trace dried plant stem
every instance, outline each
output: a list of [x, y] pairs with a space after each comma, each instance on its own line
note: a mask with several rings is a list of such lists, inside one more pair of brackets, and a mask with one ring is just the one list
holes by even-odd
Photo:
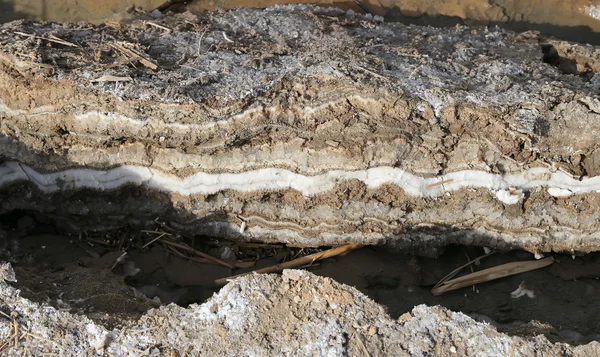
[[298, 267], [312, 263], [319, 260], [325, 259], [339, 255], [361, 247], [361, 245], [355, 244], [349, 244], [320, 252], [295, 259], [290, 261], [249, 272], [225, 278], [215, 280], [216, 285], [224, 285], [229, 281], [249, 274], [258, 273], [260, 274], [277, 272], [286, 269]]
[[462, 288], [468, 286], [485, 282], [538, 269], [551, 265], [554, 261], [554, 257], [549, 257], [544, 259], [532, 261], [526, 261], [514, 262], [505, 264], [466, 275], [458, 278], [438, 283], [432, 290], [433, 295], [440, 295], [446, 292]]

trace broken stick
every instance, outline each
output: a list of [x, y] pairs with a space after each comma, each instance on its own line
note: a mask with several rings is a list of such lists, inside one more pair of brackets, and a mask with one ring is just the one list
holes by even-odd
[[249, 272], [240, 274], [225, 278], [215, 280], [216, 285], [224, 285], [228, 282], [237, 278], [255, 273], [262, 274], [278, 272], [282, 270], [298, 267], [309, 264], [319, 260], [325, 259], [339, 255], [361, 247], [363, 245], [353, 244], [348, 244], [320, 252], [295, 259], [290, 261]]
[[185, 4], [192, 1], [193, 0], [167, 0], [156, 8], [155, 7], [154, 11], [159, 11], [162, 13], [164, 12], [172, 6], [178, 4]]
[[508, 276], [514, 275], [538, 269], [551, 265], [554, 261], [554, 257], [550, 257], [540, 260], [513, 262], [480, 271], [447, 281], [439, 283], [432, 289], [432, 294], [436, 296], [440, 295], [446, 292], [477, 284], [494, 280]]
[[161, 243], [179, 248], [195, 254], [212, 262], [217, 264], [222, 265], [231, 269], [233, 269], [235, 266], [231, 263], [194, 249], [186, 245], [166, 240], [162, 240]]
[[36, 36], [38, 35], [31, 34], [15, 31], [14, 33], [19, 35], [33, 38], [40, 39], [60, 44], [71, 47], [80, 47], [80, 46], [64, 40], [56, 36], [51, 34], [46, 37]]
[[132, 49], [125, 47], [129, 44], [123, 41], [116, 43], [112, 43], [111, 46], [112, 47], [120, 52], [130, 61], [138, 61], [145, 66], [155, 71], [159, 66], [147, 59], [140, 53]]

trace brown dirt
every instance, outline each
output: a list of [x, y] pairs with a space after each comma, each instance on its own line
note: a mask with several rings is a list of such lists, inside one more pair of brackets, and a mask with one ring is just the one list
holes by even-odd
[[[5, 38], [0, 61], [2, 160], [23, 162], [41, 172], [50, 173], [72, 168], [109, 169], [123, 165], [139, 165], [181, 177], [199, 173], [240, 173], [263, 168], [279, 168], [310, 176], [341, 170], [351, 171], [390, 166], [425, 178], [465, 170], [517, 175], [532, 167], [559, 169], [579, 179], [597, 171], [594, 155], [598, 150], [599, 114], [594, 106], [595, 49], [555, 42], [558, 58], [576, 60], [578, 75], [564, 72], [553, 63], [542, 63], [541, 38], [534, 34], [519, 35], [503, 30], [455, 29], [450, 37], [447, 30], [388, 24], [331, 10], [284, 8], [268, 27], [257, 21], [271, 12], [243, 10], [197, 15], [188, 13], [165, 17], [161, 23], [174, 31], [170, 35], [139, 20], [123, 26], [14, 23], [0, 29]], [[2, 210], [38, 210], [73, 229], [109, 230], [124, 225], [144, 226], [160, 217], [175, 228], [235, 239], [250, 239], [310, 246], [357, 240], [371, 244], [388, 243], [436, 254], [436, 248], [452, 243], [489, 245], [503, 248], [518, 247], [532, 251], [592, 251], [598, 248], [597, 225], [593, 209], [598, 193], [556, 200], [540, 187], [530, 190], [517, 205], [504, 205], [487, 189], [463, 189], [438, 199], [412, 197], [388, 184], [372, 190], [357, 180], [348, 180], [321, 194], [309, 198], [291, 189], [245, 192], [224, 189], [212, 195], [151, 192], [131, 187], [113, 194], [89, 192], [50, 195], [40, 204], [36, 188], [18, 185], [2, 187]], [[124, 40], [160, 66], [157, 71], [124, 63], [121, 54], [109, 44]], [[84, 47], [71, 47], [10, 35], [16, 31], [45, 36], [49, 33]], [[129, 76], [136, 85], [89, 82], [104, 75]], [[198, 70], [219, 75], [205, 82]], [[239, 233], [241, 220], [247, 220], [247, 232]], [[113, 197], [113, 205], [107, 208], [104, 197]], [[427, 249], [414, 243], [427, 240]], [[202, 38], [202, 54], [195, 53]], [[223, 33], [236, 39], [228, 42]], [[442, 232], [445, 238], [432, 240]]]
[[11, 320], [0, 320], [0, 332], [5, 340], [16, 325], [20, 331], [25, 330], [30, 338], [21, 341], [9, 338], [2, 348], [7, 355], [62, 353], [78, 355], [108, 354], [117, 356], [142, 354], [161, 355], [201, 355], [222, 356], [231, 354], [268, 355], [357, 355], [384, 356], [390, 354], [404, 356], [415, 354], [442, 356], [463, 355], [467, 356], [541, 354], [548, 356], [586, 356], [598, 352], [598, 342], [576, 347], [560, 343], [552, 344], [545, 337], [528, 335], [548, 330], [548, 326], [537, 322], [521, 327], [529, 332], [526, 337], [510, 337], [496, 331], [493, 326], [478, 323], [461, 313], [455, 313], [439, 307], [429, 308], [423, 305], [417, 306], [397, 320], [390, 319], [382, 307], [352, 288], [302, 271], [287, 270], [281, 275], [260, 275], [239, 279], [228, 285], [203, 305], [191, 305], [186, 309], [172, 305], [149, 311], [137, 321], [128, 322], [113, 329], [108, 329], [82, 316], [41, 306], [20, 297], [15, 289], [5, 284], [0, 284], [4, 304], [3, 309]]
[[[556, 256], [556, 263], [546, 268], [436, 296], [430, 293], [431, 287], [458, 265], [483, 254], [481, 248], [458, 246], [448, 247], [437, 259], [414, 256], [373, 247], [366, 247], [344, 256], [326, 260], [307, 268], [313, 273], [354, 287], [385, 307], [392, 318], [397, 318], [419, 304], [438, 305], [468, 314], [477, 320], [492, 323], [500, 331], [519, 336], [535, 336], [527, 324], [534, 321], [542, 326], [535, 329], [551, 341], [581, 344], [600, 339], [600, 326], [596, 320], [600, 310], [595, 303], [596, 292], [600, 287], [600, 255], [570, 256]], [[50, 232], [52, 227], [43, 225], [25, 214], [17, 219], [18, 225], [5, 225], [2, 241], [2, 259], [8, 259], [16, 268], [21, 296], [37, 302], [46, 302], [59, 309], [84, 314], [93, 320], [108, 326], [122, 326], [131, 320], [136, 319], [159, 302], [185, 305], [202, 302], [218, 291], [215, 280], [245, 271], [191, 261], [168, 252], [158, 242], [146, 249], [139, 249], [145, 241], [136, 242], [140, 236], [129, 233], [126, 245], [129, 252], [126, 259], [110, 271], [115, 261], [122, 253], [79, 237]], [[238, 247], [234, 242], [208, 241], [206, 237], [197, 237], [197, 248], [218, 256], [227, 250], [233, 259], [252, 256], [260, 258], [253, 269], [269, 266], [307, 251], [279, 246], [251, 249]], [[505, 252], [486, 259], [474, 270], [480, 270], [509, 262], [533, 259], [532, 255], [524, 252]], [[510, 294], [521, 286], [533, 291], [536, 297], [513, 298]], [[340, 303], [353, 297], [349, 296], [331, 297]], [[140, 270], [133, 277], [128, 272], [136, 268]], [[95, 241], [111, 241], [96, 235]]]
[[[599, 330], [595, 297], [600, 277], [597, 254], [579, 254], [599, 250], [598, 191], [556, 198], [542, 186], [527, 189], [516, 204], [503, 204], [490, 189], [457, 189], [436, 198], [412, 197], [391, 182], [372, 189], [358, 179], [340, 180], [323, 192], [310, 196], [292, 188], [260, 189], [249, 192], [224, 188], [210, 195], [151, 189], [146, 179], [98, 190], [71, 185], [60, 176], [55, 194], [41, 191], [51, 176], [28, 175], [23, 163], [45, 173], [66, 175], [62, 170], [74, 168], [101, 170], [124, 167], [117, 179], [127, 176], [127, 165], [138, 165], [178, 177], [204, 173], [245, 173], [249, 170], [276, 167], [309, 176], [390, 166], [426, 177], [467, 170], [499, 174], [519, 174], [532, 167], [551, 167], [581, 179], [598, 171], [598, 49], [556, 41], [549, 48], [538, 34], [460, 27], [451, 30], [382, 23], [377, 19], [313, 7], [287, 7], [265, 11], [243, 10], [202, 14], [179, 14], [155, 20], [172, 31], [168, 33], [133, 18], [120, 25], [59, 24], [19, 22], [0, 27], [0, 168], [5, 175], [0, 177], [0, 259], [14, 263], [20, 292], [0, 281], [0, 350], [16, 355], [27, 353], [198, 355], [249, 354], [385, 355], [406, 353], [437, 355], [502, 355], [507, 354], [590, 355], [598, 346]], [[315, 247], [349, 242], [387, 245], [370, 247], [308, 267], [313, 273], [348, 283], [356, 289], [300, 271], [235, 280], [202, 305], [198, 305], [218, 290], [213, 281], [244, 271], [190, 261], [179, 251], [166, 249], [166, 239], [187, 244], [214, 257], [240, 262], [256, 261], [256, 269], [317, 251]], [[550, 267], [434, 297], [429, 290], [443, 275], [483, 252], [481, 246], [530, 250], [497, 254], [473, 269], [478, 270], [512, 261], [531, 260], [533, 252], [564, 251]], [[124, 41], [159, 66], [155, 71], [129, 62], [109, 44]], [[104, 75], [129, 77], [132, 81], [119, 84], [89, 81]], [[478, 324], [458, 312], [424, 307], [422, 303], [459, 310], [495, 327]], [[152, 234], [139, 231], [143, 228], [170, 234], [144, 249]], [[247, 240], [280, 243], [253, 249], [243, 247]], [[81, 182], [105, 182], [86, 171], [78, 171]], [[77, 45], [69, 48], [48, 40], [51, 34]], [[10, 337], [16, 327], [29, 329], [22, 339]], [[530, 296], [510, 297], [517, 288], [530, 289]], [[156, 309], [157, 299], [190, 307], [167, 306]], [[37, 35], [23, 38], [14, 31]]]

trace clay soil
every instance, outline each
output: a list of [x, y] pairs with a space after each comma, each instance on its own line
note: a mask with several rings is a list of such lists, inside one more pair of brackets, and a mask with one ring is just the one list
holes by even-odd
[[[385, 306], [392, 318], [397, 318], [420, 304], [437, 305], [468, 314], [475, 320], [492, 324], [501, 332], [528, 338], [542, 333], [552, 342], [565, 342], [576, 345], [600, 339], [600, 308], [594, 300], [600, 288], [600, 254], [577, 256], [555, 255], [556, 262], [549, 267], [436, 296], [430, 290], [443, 276], [469, 260], [484, 254], [481, 248], [450, 245], [438, 259], [407, 255], [377, 247], [364, 247], [349, 254], [320, 262], [305, 268], [313, 273], [355, 287], [378, 303]], [[141, 245], [149, 241], [149, 234], [122, 231], [102, 236], [65, 234], [24, 212], [2, 216], [2, 259], [13, 262], [18, 279], [14, 286], [22, 291], [21, 295], [35, 302], [46, 303], [59, 309], [82, 314], [110, 328], [138, 318], [151, 308], [170, 303], [186, 306], [203, 302], [220, 289], [214, 281], [249, 269], [232, 269], [218, 265], [198, 263], [174, 254], [158, 242], [140, 250]], [[282, 245], [259, 245], [252, 247], [206, 237], [180, 237], [177, 239], [213, 256], [252, 260], [257, 264], [252, 269], [268, 266], [317, 251], [313, 249], [288, 248]], [[533, 259], [529, 252], [498, 252], [473, 268], [479, 270], [505, 263]], [[123, 254], [111, 245], [121, 240], [128, 254], [118, 265], [114, 262]], [[510, 297], [520, 287], [534, 293], [530, 296]]]

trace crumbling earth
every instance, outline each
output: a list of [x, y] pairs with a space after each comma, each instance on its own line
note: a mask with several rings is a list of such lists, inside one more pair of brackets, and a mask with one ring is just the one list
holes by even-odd
[[0, 28], [3, 45], [0, 73], [1, 193], [0, 213], [17, 209], [37, 211], [73, 231], [152, 225], [157, 217], [178, 230], [232, 239], [283, 242], [304, 247], [343, 243], [388, 244], [435, 256], [436, 248], [454, 243], [543, 251], [594, 251], [600, 244], [596, 208], [600, 189], [598, 67], [600, 52], [596, 47], [548, 41], [532, 33], [517, 34], [499, 29], [442, 29], [381, 23], [380, 19], [313, 7], [276, 7], [264, 11], [244, 9], [195, 15], [188, 13], [162, 19], [158, 28], [140, 20], [130, 25], [70, 25], [16, 21]]
[[[597, 251], [600, 240], [597, 206], [600, 199], [600, 152], [597, 135], [600, 128], [600, 49], [546, 38], [532, 31], [520, 34], [496, 28], [475, 29], [464, 27], [444, 29], [383, 23], [381, 18], [310, 6], [297, 6], [187, 14], [100, 25], [18, 21], [0, 26], [0, 216], [25, 211], [67, 233], [149, 229], [158, 226], [178, 234], [286, 244], [301, 247], [345, 244], [380, 245], [435, 257], [445, 247], [454, 243], [504, 249], [523, 249], [533, 253], [554, 252], [582, 253]], [[330, 355], [464, 354], [481, 355], [596, 355], [597, 342], [575, 348], [538, 337], [508, 337], [461, 314], [421, 305], [395, 322], [379, 306], [354, 289], [302, 272], [289, 270], [282, 275], [253, 276], [233, 281], [205, 304], [185, 309], [172, 305], [147, 312], [139, 321], [126, 316], [101, 322], [22, 299], [13, 287], [2, 284], [4, 346], [11, 354], [118, 355], [263, 355], [267, 354]], [[112, 314], [147, 309], [152, 303], [132, 294], [135, 305], [119, 312], [120, 302], [106, 299]], [[128, 288], [113, 280], [115, 290]], [[89, 296], [75, 287], [70, 293]], [[90, 279], [82, 269], [79, 279]]]
[[395, 321], [390, 319], [384, 309], [353, 288], [299, 270], [285, 270], [282, 275], [258, 275], [241, 278], [229, 284], [203, 305], [191, 305], [186, 310], [174, 304], [151, 310], [138, 321], [132, 321], [113, 329], [108, 329], [82, 316], [40, 305], [19, 297], [18, 291], [4, 283], [0, 283], [3, 308], [7, 313], [0, 322], [0, 336], [9, 347], [4, 353], [9, 356], [34, 355], [48, 355], [83, 356], [88, 355], [149, 356], [263, 356], [268, 355], [393, 356], [426, 355], [446, 356], [461, 355], [478, 356], [501, 355], [589, 356], [600, 353], [600, 345], [596, 342], [574, 348], [565, 344], [552, 344], [543, 336], [527, 338], [509, 337], [496, 331], [494, 327], [474, 321], [465, 315], [437, 307], [418, 306]]

